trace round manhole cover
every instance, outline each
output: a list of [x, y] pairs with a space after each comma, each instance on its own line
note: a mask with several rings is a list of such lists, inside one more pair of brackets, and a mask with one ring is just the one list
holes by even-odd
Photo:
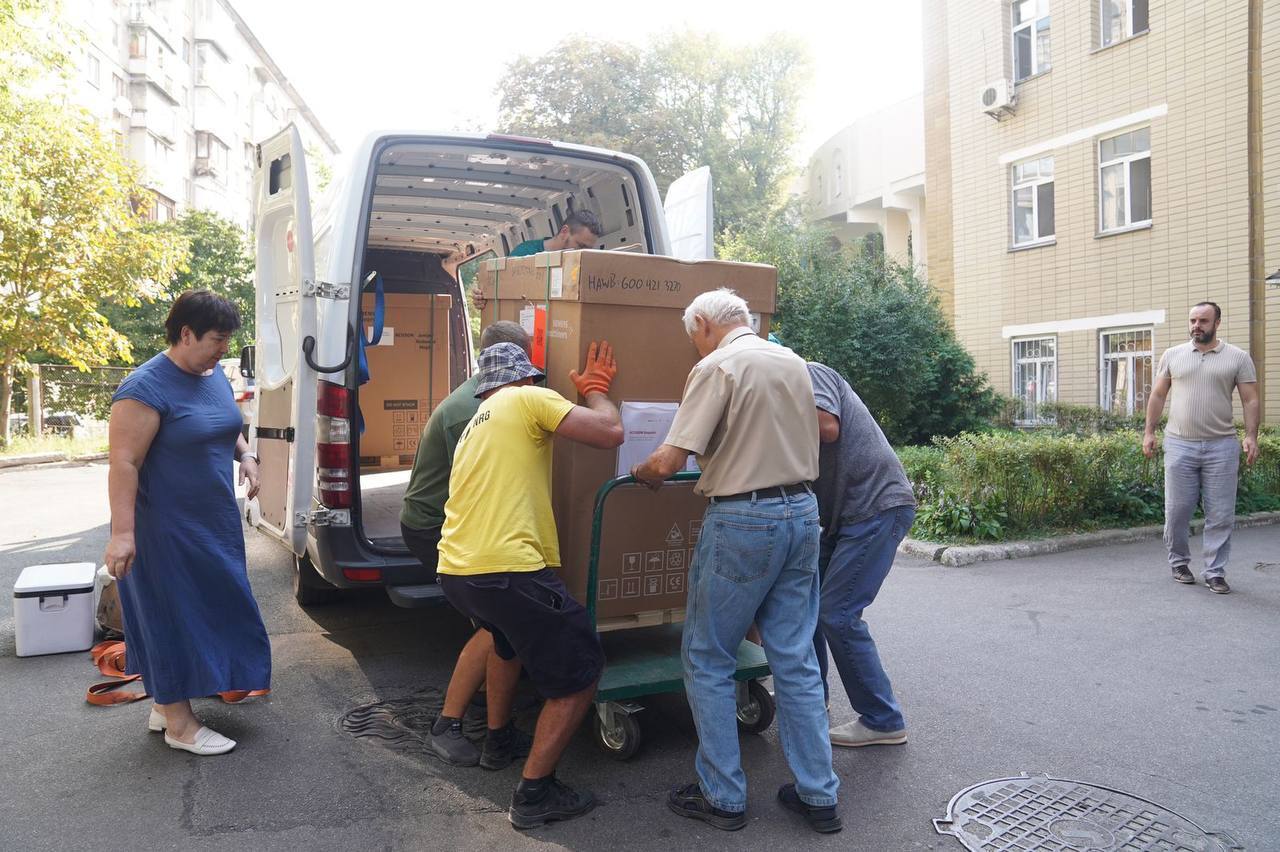
[[933, 820], [938, 833], [951, 835], [972, 852], [1002, 852], [1006, 850], [1036, 850], [1040, 852], [1211, 852], [1227, 852], [1244, 849], [1225, 833], [1206, 831], [1188, 819], [1167, 808], [1134, 795], [1088, 783], [1025, 774], [1019, 777], [989, 780], [963, 790], [950, 800], [946, 818]]

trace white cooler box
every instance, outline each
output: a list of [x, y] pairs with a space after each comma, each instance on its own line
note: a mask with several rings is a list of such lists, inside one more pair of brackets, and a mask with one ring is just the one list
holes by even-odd
[[88, 650], [94, 643], [94, 591], [96, 567], [94, 562], [31, 565], [23, 570], [14, 587], [14, 607], [17, 656], [29, 656]]

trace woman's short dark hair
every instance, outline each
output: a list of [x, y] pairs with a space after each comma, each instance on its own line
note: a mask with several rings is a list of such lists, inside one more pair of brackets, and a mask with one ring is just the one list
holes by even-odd
[[174, 302], [165, 323], [167, 341], [172, 345], [180, 343], [182, 327], [189, 327], [199, 340], [210, 330], [231, 334], [239, 329], [242, 323], [238, 309], [232, 302], [207, 290], [183, 292]]

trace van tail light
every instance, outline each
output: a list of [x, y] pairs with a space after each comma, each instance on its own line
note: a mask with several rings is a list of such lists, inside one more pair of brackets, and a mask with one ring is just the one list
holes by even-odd
[[346, 387], [321, 380], [317, 387], [316, 443], [318, 476], [317, 485], [321, 502], [326, 508], [337, 509], [350, 508], [352, 504], [351, 496], [350, 395]]
[[343, 568], [343, 577], [349, 581], [360, 582], [376, 582], [381, 581], [382, 577], [381, 569], [377, 568]]

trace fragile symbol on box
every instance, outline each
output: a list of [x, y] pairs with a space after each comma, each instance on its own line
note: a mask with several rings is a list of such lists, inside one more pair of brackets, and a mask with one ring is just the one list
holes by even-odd
[[689, 527], [690, 533], [689, 537], [690, 542], [695, 544], [699, 541], [702, 528], [702, 521], [698, 520], [690, 521]]
[[670, 594], [675, 593], [683, 593], [685, 586], [685, 575], [680, 573], [666, 575], [665, 581], [666, 585], [666, 593]]
[[658, 576], [650, 576], [645, 578], [646, 582], [644, 596], [662, 595], [662, 577]]
[[667, 553], [667, 570], [672, 571], [683, 570], [685, 567], [685, 551], [682, 549], [678, 550], [669, 550]]
[[406, 442], [403, 438], [392, 441], [395, 450], [403, 450], [407, 449]]
[[665, 554], [661, 551], [650, 551], [646, 553], [645, 562], [645, 573], [652, 573], [664, 571], [665, 559]]
[[669, 547], [675, 547], [683, 544], [684, 537], [677, 523], [673, 525], [666, 537], [666, 542]]
[[639, 597], [641, 592], [640, 581], [641, 577], [624, 577], [622, 580], [622, 597], [626, 598], [633, 597]]
[[623, 566], [622, 573], [627, 574], [631, 574], [640, 573], [642, 569], [642, 554], [638, 552], [624, 554], [623, 559]]
[[618, 595], [618, 579], [607, 579], [600, 582], [598, 600], [607, 600], [616, 599]]

